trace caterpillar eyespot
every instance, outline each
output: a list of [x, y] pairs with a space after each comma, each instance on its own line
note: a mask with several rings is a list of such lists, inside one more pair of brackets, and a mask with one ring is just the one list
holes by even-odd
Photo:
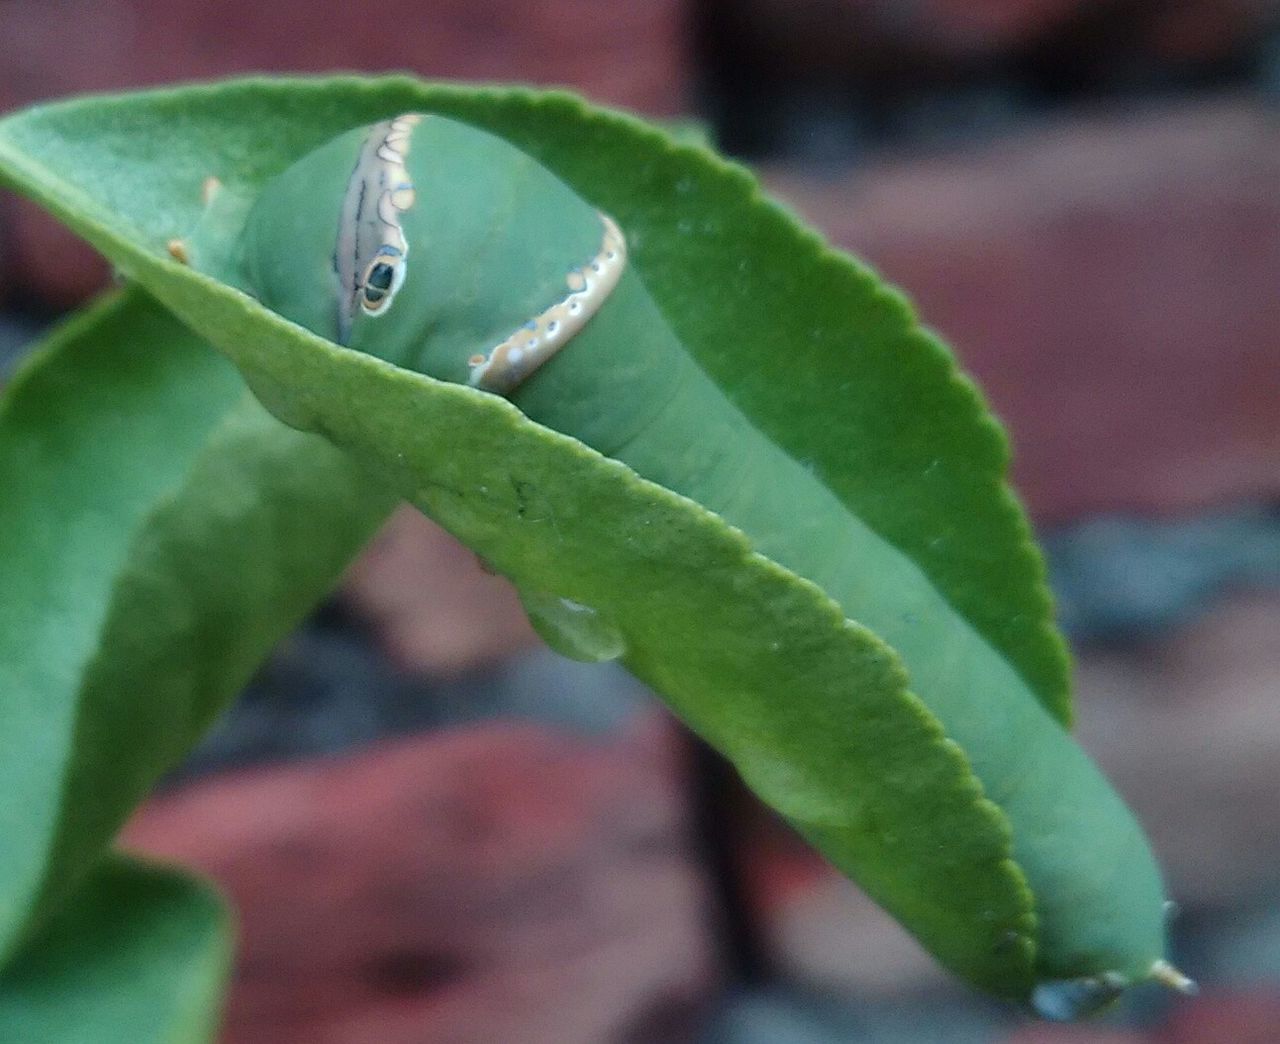
[[403, 282], [405, 272], [403, 255], [396, 254], [393, 248], [383, 246], [358, 283], [361, 310], [367, 315], [379, 315], [385, 313]]
[[422, 117], [409, 113], [373, 127], [364, 142], [346, 186], [333, 249], [333, 268], [339, 286], [338, 329], [340, 340], [349, 337], [357, 300], [363, 313], [374, 317], [386, 313], [403, 283], [409, 247], [402, 225], [403, 215], [412, 208], [416, 196], [406, 165], [413, 131]]

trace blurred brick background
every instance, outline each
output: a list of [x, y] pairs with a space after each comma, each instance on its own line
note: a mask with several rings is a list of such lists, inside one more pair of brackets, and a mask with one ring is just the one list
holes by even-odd
[[[412, 0], [382, 0], [373, 8], [349, 7], [322, 16], [307, 0], [277, 0], [273, 3], [128, 0], [8, 0], [0, 5], [0, 110], [70, 94], [263, 72], [277, 73], [334, 70], [382, 72], [405, 71], [429, 78], [514, 81], [540, 85], [571, 85], [601, 102], [634, 108], [654, 116], [673, 115], [683, 111], [689, 67], [680, 0], [647, 0], [642, 5], [619, 0], [566, 0], [545, 4], [492, 0], [432, 0], [428, 10]], [[33, 207], [10, 200], [0, 282], [11, 293], [35, 292], [42, 302], [65, 308], [104, 282], [106, 270], [98, 258]]]
[[[540, 647], [509, 588], [420, 515], [400, 513], [353, 567], [339, 596], [278, 651], [231, 715], [126, 832], [128, 842], [200, 866], [236, 899], [244, 938], [225, 1034], [230, 1042], [710, 1041], [714, 1044], [952, 1041], [1076, 1044], [1280, 1041], [1280, 244], [1280, 3], [1275, 0], [614, 0], [389, 2], [338, 20], [292, 0], [271, 5], [11, 0], [0, 5], [0, 108], [73, 93], [253, 71], [405, 69], [423, 76], [560, 84], [652, 116], [694, 115], [800, 214], [904, 288], [979, 380], [1014, 439], [1016, 481], [1045, 537], [1064, 624], [1078, 645], [1079, 733], [1146, 822], [1183, 909], [1173, 931], [1179, 959], [1206, 987], [1193, 1002], [1140, 994], [1103, 1023], [1042, 1028], [974, 997], [945, 977], [907, 936], [771, 817], [635, 683], [611, 665], [571, 665]], [[102, 263], [27, 205], [0, 195], [0, 375], [43, 323], [105, 284]]]

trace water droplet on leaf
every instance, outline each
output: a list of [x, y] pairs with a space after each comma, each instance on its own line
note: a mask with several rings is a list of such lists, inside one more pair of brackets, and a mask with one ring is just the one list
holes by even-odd
[[550, 648], [564, 656], [581, 662], [596, 663], [619, 659], [626, 651], [626, 644], [622, 634], [610, 618], [590, 607], [567, 598], [521, 589], [520, 594], [522, 604], [534, 629]]
[[1049, 980], [1037, 985], [1032, 994], [1032, 1005], [1041, 1017], [1054, 1021], [1071, 1021], [1097, 1012], [1114, 1002], [1124, 991], [1127, 984], [1123, 977], [1112, 973], [1105, 973], [1101, 975], [1075, 979]]

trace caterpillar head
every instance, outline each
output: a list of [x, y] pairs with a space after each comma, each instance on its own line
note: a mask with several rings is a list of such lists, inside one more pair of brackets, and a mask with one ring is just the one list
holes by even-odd
[[626, 265], [626, 244], [620, 229], [523, 152], [492, 134], [443, 117], [409, 114], [345, 133], [302, 158], [267, 185], [249, 217], [242, 246], [242, 265], [250, 287], [268, 307], [328, 338], [436, 376], [503, 393], [512, 391], [574, 338], [611, 294]]

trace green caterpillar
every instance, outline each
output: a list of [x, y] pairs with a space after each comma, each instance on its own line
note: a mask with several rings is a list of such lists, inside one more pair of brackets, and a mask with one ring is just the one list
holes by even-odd
[[[988, 797], [1002, 809], [1013, 827], [1014, 855], [1035, 897], [1037, 1004], [1046, 1015], [1072, 1015], [1104, 1002], [1132, 983], [1153, 979], [1184, 989], [1191, 984], [1164, 960], [1164, 896], [1160, 876], [1141, 828], [1098, 770], [1004, 660], [957, 616], [914, 563], [848, 514], [815, 474], [763, 436], [685, 352], [631, 266], [623, 230], [528, 156], [490, 133], [438, 116], [408, 115], [339, 135], [272, 180], [253, 206], [239, 246], [243, 279], [265, 305], [326, 338], [434, 377], [506, 395], [533, 420], [576, 438], [716, 512], [748, 535], [760, 552], [823, 587], [850, 617], [881, 635], [901, 656], [916, 692], [967, 756]], [[807, 832], [821, 843], [820, 826]]]

